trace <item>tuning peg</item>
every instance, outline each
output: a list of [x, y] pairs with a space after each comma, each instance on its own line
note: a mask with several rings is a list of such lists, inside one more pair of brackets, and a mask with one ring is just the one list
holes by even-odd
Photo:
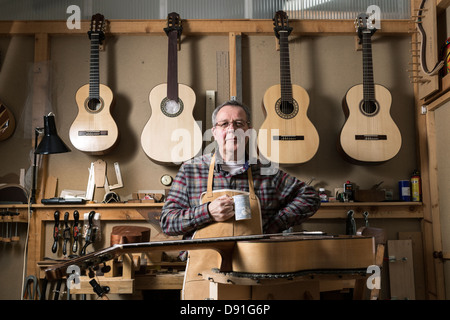
[[107, 273], [111, 271], [111, 267], [105, 263], [104, 263], [103, 267], [100, 269], [102, 273]]

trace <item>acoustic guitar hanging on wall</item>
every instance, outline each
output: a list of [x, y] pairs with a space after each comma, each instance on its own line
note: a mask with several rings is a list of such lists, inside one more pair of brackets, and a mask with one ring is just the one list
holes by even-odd
[[374, 84], [373, 73], [372, 50], [371, 37], [375, 33], [376, 29], [368, 24], [369, 14], [363, 13], [357, 16], [355, 23], [359, 37], [362, 44], [363, 68], [363, 84], [359, 84], [352, 87], [347, 92], [343, 102], [343, 107], [346, 117], [346, 121], [341, 131], [338, 149], [343, 152], [347, 159], [353, 162], [372, 163], [377, 163], [386, 161], [391, 159], [399, 152], [402, 141], [400, 131], [390, 115], [390, 110], [392, 99], [391, 95], [388, 89], [383, 86], [378, 84]]
[[90, 31], [87, 33], [91, 42], [90, 61], [90, 76], [89, 83], [79, 88], [76, 94], [76, 100], [78, 107], [78, 114], [71, 127], [69, 133], [71, 142], [75, 148], [81, 151], [92, 154], [104, 154], [110, 151], [115, 145], [118, 139], [118, 128], [110, 112], [111, 105], [113, 101], [113, 93], [109, 87], [100, 83], [99, 64], [99, 54], [100, 46], [105, 37], [104, 33], [105, 23], [103, 15], [99, 14], [95, 14], [92, 18]]
[[[264, 94], [262, 107], [266, 117], [259, 131], [258, 145], [261, 155], [265, 158], [276, 163], [290, 165], [300, 164], [308, 161], [316, 154], [319, 144], [319, 136], [317, 130], [307, 116], [307, 111], [309, 104], [309, 96], [305, 89], [300, 86], [291, 83], [289, 48], [288, 37], [292, 30], [289, 26], [287, 15], [284, 11], [277, 11], [273, 20], [274, 20], [274, 29], [276, 37], [279, 39], [280, 55], [280, 83], [269, 88]], [[278, 145], [278, 151], [275, 146]]]
[[149, 100], [152, 112], [150, 118], [146, 124], [141, 135], [141, 144], [144, 151], [150, 158], [156, 162], [169, 165], [178, 164], [192, 158], [201, 152], [202, 142], [202, 133], [200, 128], [193, 118], [193, 109], [196, 101], [196, 97], [194, 91], [189, 86], [178, 83], [178, 42], [181, 36], [182, 29], [180, 16], [177, 13], [173, 12], [168, 15], [167, 22], [167, 28], [163, 28], [168, 37], [168, 64], [167, 83], [160, 84], [153, 88], [149, 95]]

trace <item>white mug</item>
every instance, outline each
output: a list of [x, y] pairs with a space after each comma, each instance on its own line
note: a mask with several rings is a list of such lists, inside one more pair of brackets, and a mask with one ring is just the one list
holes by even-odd
[[234, 201], [235, 219], [236, 221], [241, 220], [251, 219], [251, 211], [250, 204], [249, 195], [236, 195], [232, 197]]

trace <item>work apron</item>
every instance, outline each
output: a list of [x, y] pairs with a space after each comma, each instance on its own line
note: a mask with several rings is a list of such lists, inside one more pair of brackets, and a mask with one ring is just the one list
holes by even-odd
[[[215, 155], [212, 155], [208, 176], [207, 191], [201, 195], [201, 203], [204, 204], [211, 201], [225, 194], [231, 196], [243, 194], [250, 196], [251, 219], [237, 221], [233, 218], [223, 222], [217, 222], [196, 231], [193, 238], [198, 239], [204, 238], [237, 236], [248, 235], [262, 234], [262, 222], [259, 198], [255, 194], [251, 168], [247, 169], [249, 188], [249, 192], [229, 189], [213, 190], [213, 186], [215, 159]], [[219, 268], [221, 256], [214, 250], [207, 249], [203, 250], [193, 250], [189, 251], [183, 286], [182, 299], [186, 300], [209, 299], [209, 281], [204, 279], [201, 273], [206, 270], [208, 271], [214, 268]]]

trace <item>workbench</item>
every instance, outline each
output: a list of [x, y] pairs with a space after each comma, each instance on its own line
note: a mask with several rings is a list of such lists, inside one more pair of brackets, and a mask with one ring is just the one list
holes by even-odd
[[[73, 223], [72, 211], [78, 210], [80, 214], [80, 230], [83, 225], [83, 214], [92, 211], [101, 213], [102, 233], [100, 242], [89, 248], [87, 252], [109, 247], [109, 239], [108, 230], [111, 225], [142, 225], [150, 227], [151, 231], [150, 241], [161, 241], [165, 239], [172, 239], [176, 237], [168, 237], [158, 230], [159, 217], [163, 203], [121, 203], [105, 204], [68, 205], [50, 205], [36, 204], [30, 205], [24, 204], [0, 205], [0, 210], [19, 211], [19, 223], [29, 223], [28, 249], [26, 275], [33, 275], [40, 279], [44, 277], [45, 262], [48, 258], [52, 258], [51, 249], [53, 238], [50, 230], [54, 224], [54, 211], [59, 210], [62, 217], [66, 211], [71, 213], [69, 223]], [[309, 220], [313, 223], [332, 220], [344, 225], [348, 210], [354, 210], [354, 219], [363, 219], [363, 212], [370, 212], [370, 221], [386, 221], [383, 219], [409, 219], [420, 221], [423, 217], [423, 211], [421, 202], [330, 202], [322, 204], [317, 213]], [[175, 268], [182, 272], [164, 273], [159, 274], [155, 273], [148, 275], [142, 274], [135, 274], [133, 290], [149, 290], [172, 289], [177, 290], [182, 288], [183, 281], [182, 262], [177, 262]], [[52, 257], [61, 259], [61, 249]], [[149, 264], [153, 264], [156, 270], [162, 266], [157, 266], [158, 262], [152, 263], [150, 260]]]

